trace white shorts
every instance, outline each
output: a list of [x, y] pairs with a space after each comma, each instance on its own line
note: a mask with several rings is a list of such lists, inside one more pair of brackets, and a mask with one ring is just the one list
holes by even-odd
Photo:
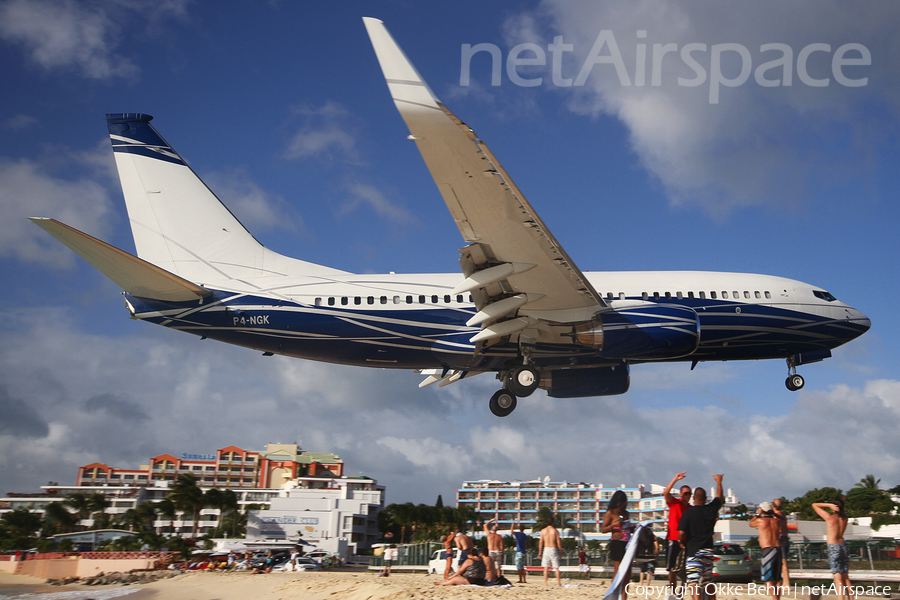
[[559, 569], [560, 565], [560, 556], [559, 549], [555, 548], [544, 548], [543, 550], [541, 566], [544, 568], [548, 568]]
[[586, 573], [590, 572], [590, 565], [588, 564], [579, 564], [579, 572], [582, 573]]

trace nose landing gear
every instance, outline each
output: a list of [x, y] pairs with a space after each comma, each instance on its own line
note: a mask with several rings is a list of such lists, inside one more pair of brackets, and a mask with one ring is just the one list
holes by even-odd
[[803, 388], [805, 384], [804, 378], [796, 372], [796, 363], [793, 357], [789, 357], [787, 360], [788, 372], [788, 376], [785, 382], [787, 388], [791, 391], [797, 391]]

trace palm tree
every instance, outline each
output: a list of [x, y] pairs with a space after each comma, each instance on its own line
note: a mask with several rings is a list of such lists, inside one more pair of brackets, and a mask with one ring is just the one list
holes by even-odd
[[856, 483], [854, 487], [858, 488], [869, 489], [880, 489], [879, 486], [881, 479], [876, 480], [873, 474], [868, 474], [860, 480], [860, 482]]
[[75, 492], [66, 496], [66, 498], [63, 503], [74, 510], [79, 522], [78, 524], [81, 525], [81, 521], [87, 518], [90, 513], [90, 502], [88, 494], [81, 492]]
[[54, 533], [64, 533], [73, 531], [76, 524], [76, 516], [69, 511], [63, 502], [51, 502], [44, 507], [44, 519], [48, 530]]
[[177, 508], [172, 500], [168, 498], [164, 498], [156, 502], [153, 505], [160, 518], [168, 519], [170, 522], [170, 528], [174, 533], [174, 521], [177, 515]]
[[206, 504], [204, 493], [197, 485], [194, 475], [190, 473], [183, 473], [179, 475], [168, 496], [177, 508], [185, 513], [190, 513], [193, 517], [191, 537], [195, 539], [199, 524], [199, 513]]
[[[101, 493], [93, 493], [88, 498], [88, 506], [93, 522], [92, 529], [99, 529], [106, 528], [109, 523], [109, 516], [105, 513], [106, 509], [110, 507], [111, 503], [109, 499]], [[100, 512], [100, 517], [95, 519], [94, 515]]]

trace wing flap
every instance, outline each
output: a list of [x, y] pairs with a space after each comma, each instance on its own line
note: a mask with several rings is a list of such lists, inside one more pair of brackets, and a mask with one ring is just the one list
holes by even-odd
[[80, 231], [53, 219], [33, 217], [29, 219], [84, 259], [128, 293], [137, 297], [176, 302], [196, 300], [210, 296], [211, 292], [206, 289]]

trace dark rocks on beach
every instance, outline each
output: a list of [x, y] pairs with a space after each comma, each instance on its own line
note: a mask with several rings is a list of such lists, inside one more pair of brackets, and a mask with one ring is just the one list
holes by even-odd
[[124, 573], [117, 572], [107, 573], [100, 573], [92, 577], [80, 578], [75, 576], [71, 576], [59, 579], [52, 579], [47, 581], [48, 585], [60, 586], [75, 583], [92, 586], [103, 585], [121, 585], [144, 584], [154, 581], [173, 577], [181, 574], [181, 571], [175, 570], [166, 570], [142, 571], [134, 570]]

